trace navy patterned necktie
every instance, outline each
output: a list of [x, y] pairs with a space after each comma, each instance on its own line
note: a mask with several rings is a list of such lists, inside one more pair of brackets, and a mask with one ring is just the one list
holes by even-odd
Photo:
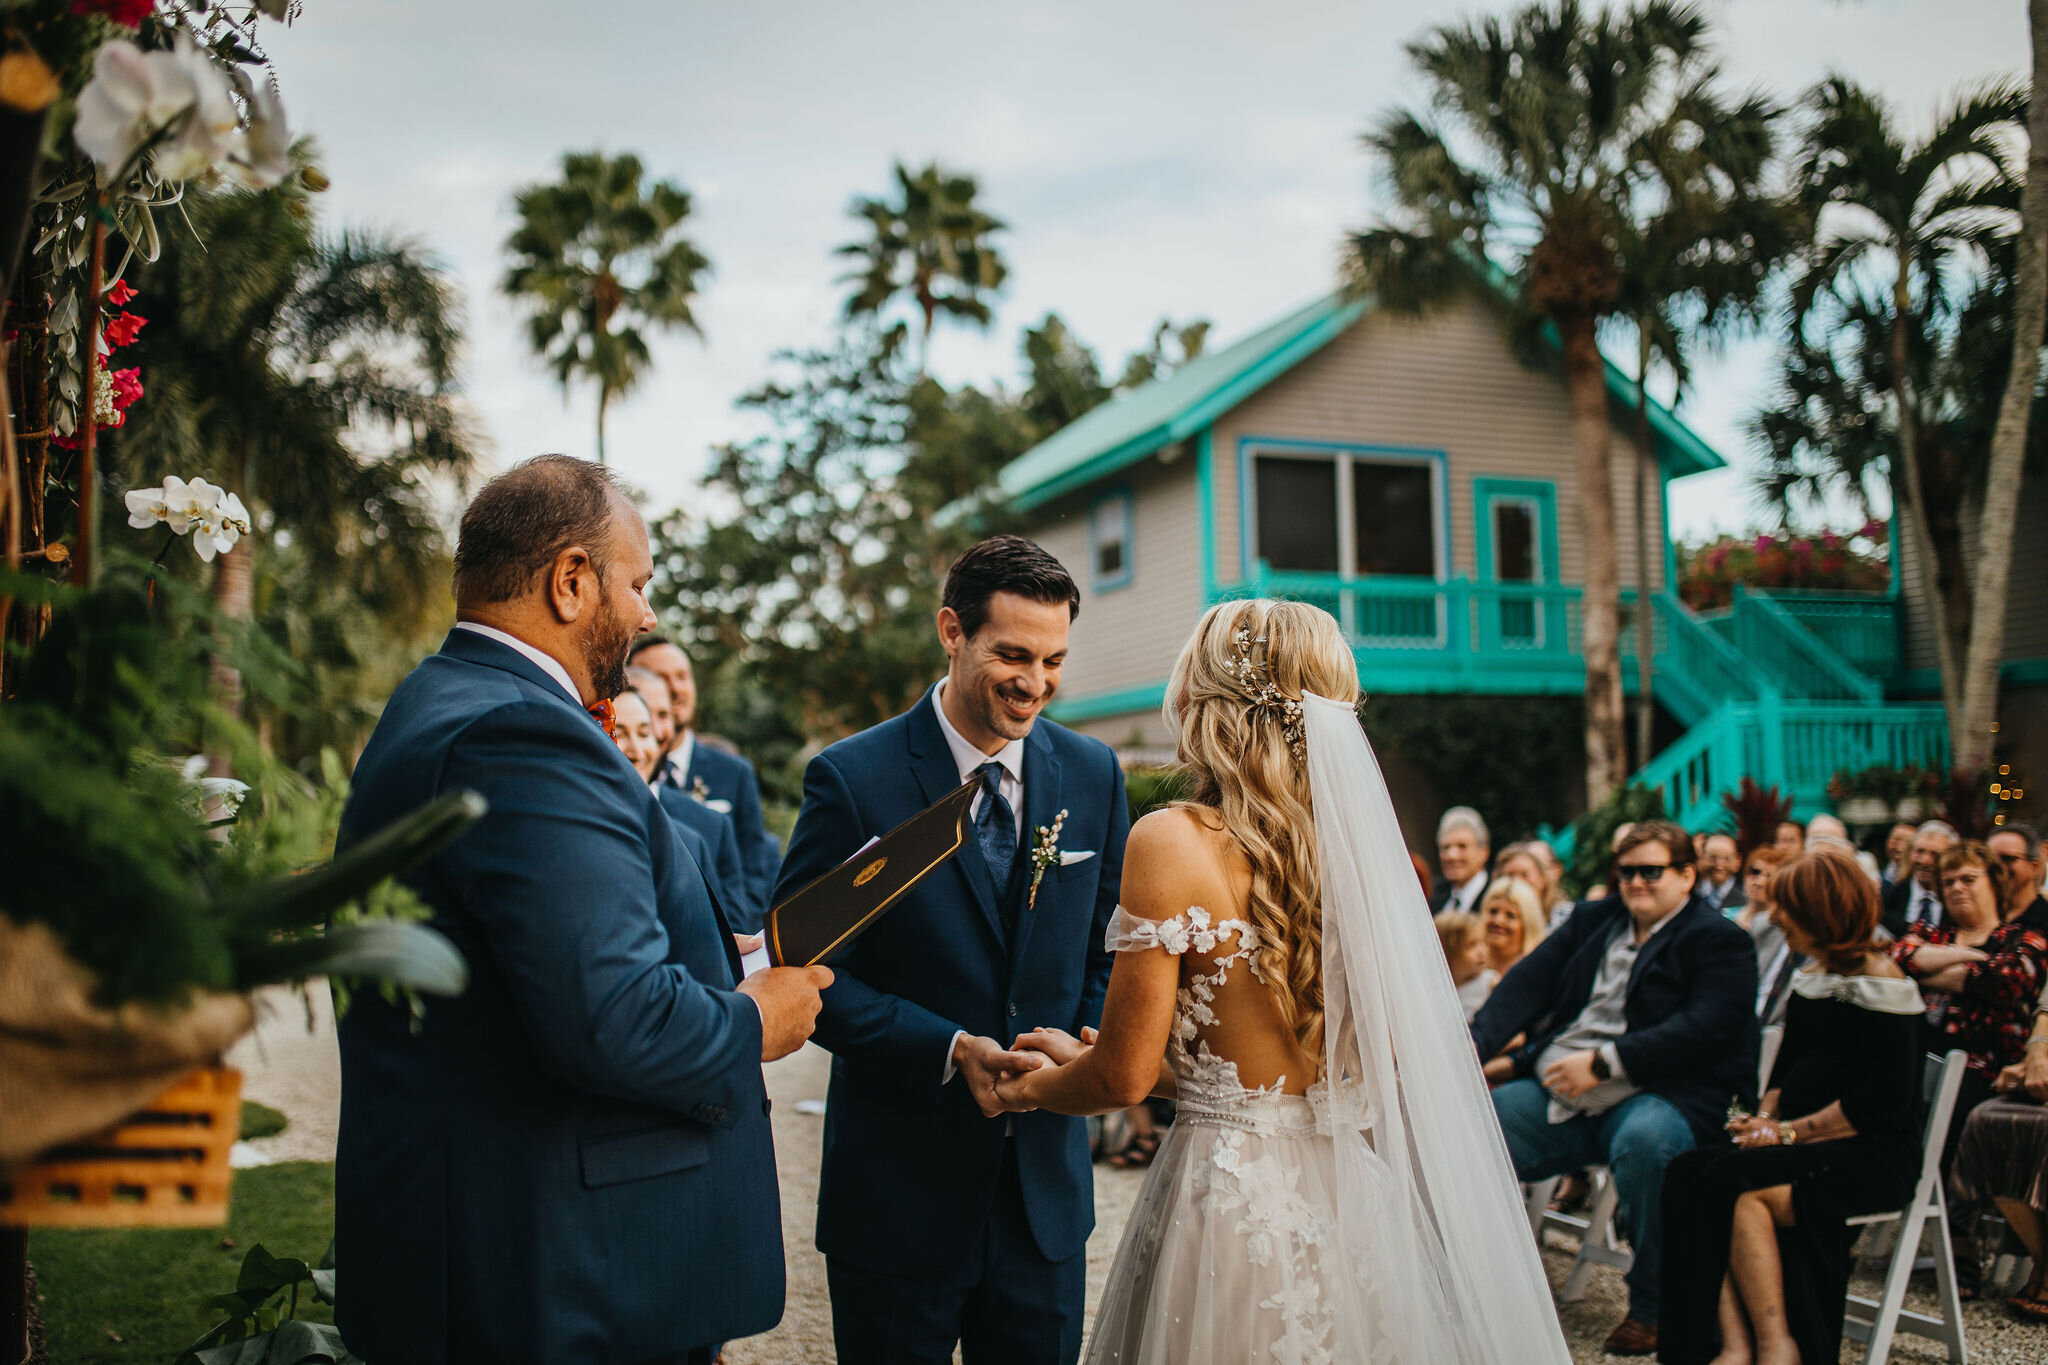
[[991, 761], [975, 770], [983, 785], [982, 802], [975, 819], [976, 837], [1000, 898], [1005, 893], [1009, 883], [1016, 850], [1017, 833], [1014, 812], [1001, 793], [1000, 786], [1004, 770], [1000, 763]]

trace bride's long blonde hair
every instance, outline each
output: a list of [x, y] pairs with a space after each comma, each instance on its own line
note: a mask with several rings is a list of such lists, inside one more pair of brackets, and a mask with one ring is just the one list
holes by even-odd
[[1178, 736], [1178, 755], [1189, 785], [1187, 804], [1215, 810], [1250, 866], [1251, 882], [1248, 918], [1260, 937], [1258, 964], [1304, 1054], [1320, 1059], [1323, 1047], [1322, 930], [1320, 873], [1299, 703], [1304, 691], [1347, 703], [1359, 698], [1356, 662], [1335, 620], [1326, 611], [1301, 603], [1254, 599], [1217, 604], [1205, 613], [1175, 664], [1167, 689], [1165, 722]]

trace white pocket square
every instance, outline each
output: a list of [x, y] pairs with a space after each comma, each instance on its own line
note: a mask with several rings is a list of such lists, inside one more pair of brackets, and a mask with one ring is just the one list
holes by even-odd
[[1064, 867], [1079, 863], [1095, 857], [1097, 851], [1062, 851], [1060, 855], [1060, 866]]
[[723, 814], [731, 814], [733, 807], [731, 800], [719, 798], [704, 800], [703, 804], [712, 811]]

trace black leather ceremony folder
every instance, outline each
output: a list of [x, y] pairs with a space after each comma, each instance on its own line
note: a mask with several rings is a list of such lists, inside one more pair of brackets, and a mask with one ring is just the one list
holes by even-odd
[[968, 834], [970, 804], [981, 783], [972, 779], [769, 910], [765, 928], [767, 950], [774, 966], [816, 965], [853, 940], [917, 882], [957, 853]]

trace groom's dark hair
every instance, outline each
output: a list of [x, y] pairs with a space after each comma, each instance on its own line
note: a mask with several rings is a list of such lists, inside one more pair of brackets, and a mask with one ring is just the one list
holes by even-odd
[[601, 577], [610, 557], [616, 504], [622, 497], [613, 474], [606, 467], [564, 454], [544, 454], [524, 461], [487, 482], [463, 513], [454, 560], [454, 594], [458, 605], [505, 602], [524, 594], [566, 548], [581, 545], [588, 553]]
[[949, 569], [942, 592], [942, 605], [955, 611], [965, 636], [972, 638], [987, 621], [989, 600], [998, 592], [1009, 592], [1043, 604], [1067, 603], [1070, 621], [1079, 615], [1079, 594], [1076, 585], [1061, 563], [1033, 541], [1014, 535], [999, 535], [982, 541], [966, 550]]

